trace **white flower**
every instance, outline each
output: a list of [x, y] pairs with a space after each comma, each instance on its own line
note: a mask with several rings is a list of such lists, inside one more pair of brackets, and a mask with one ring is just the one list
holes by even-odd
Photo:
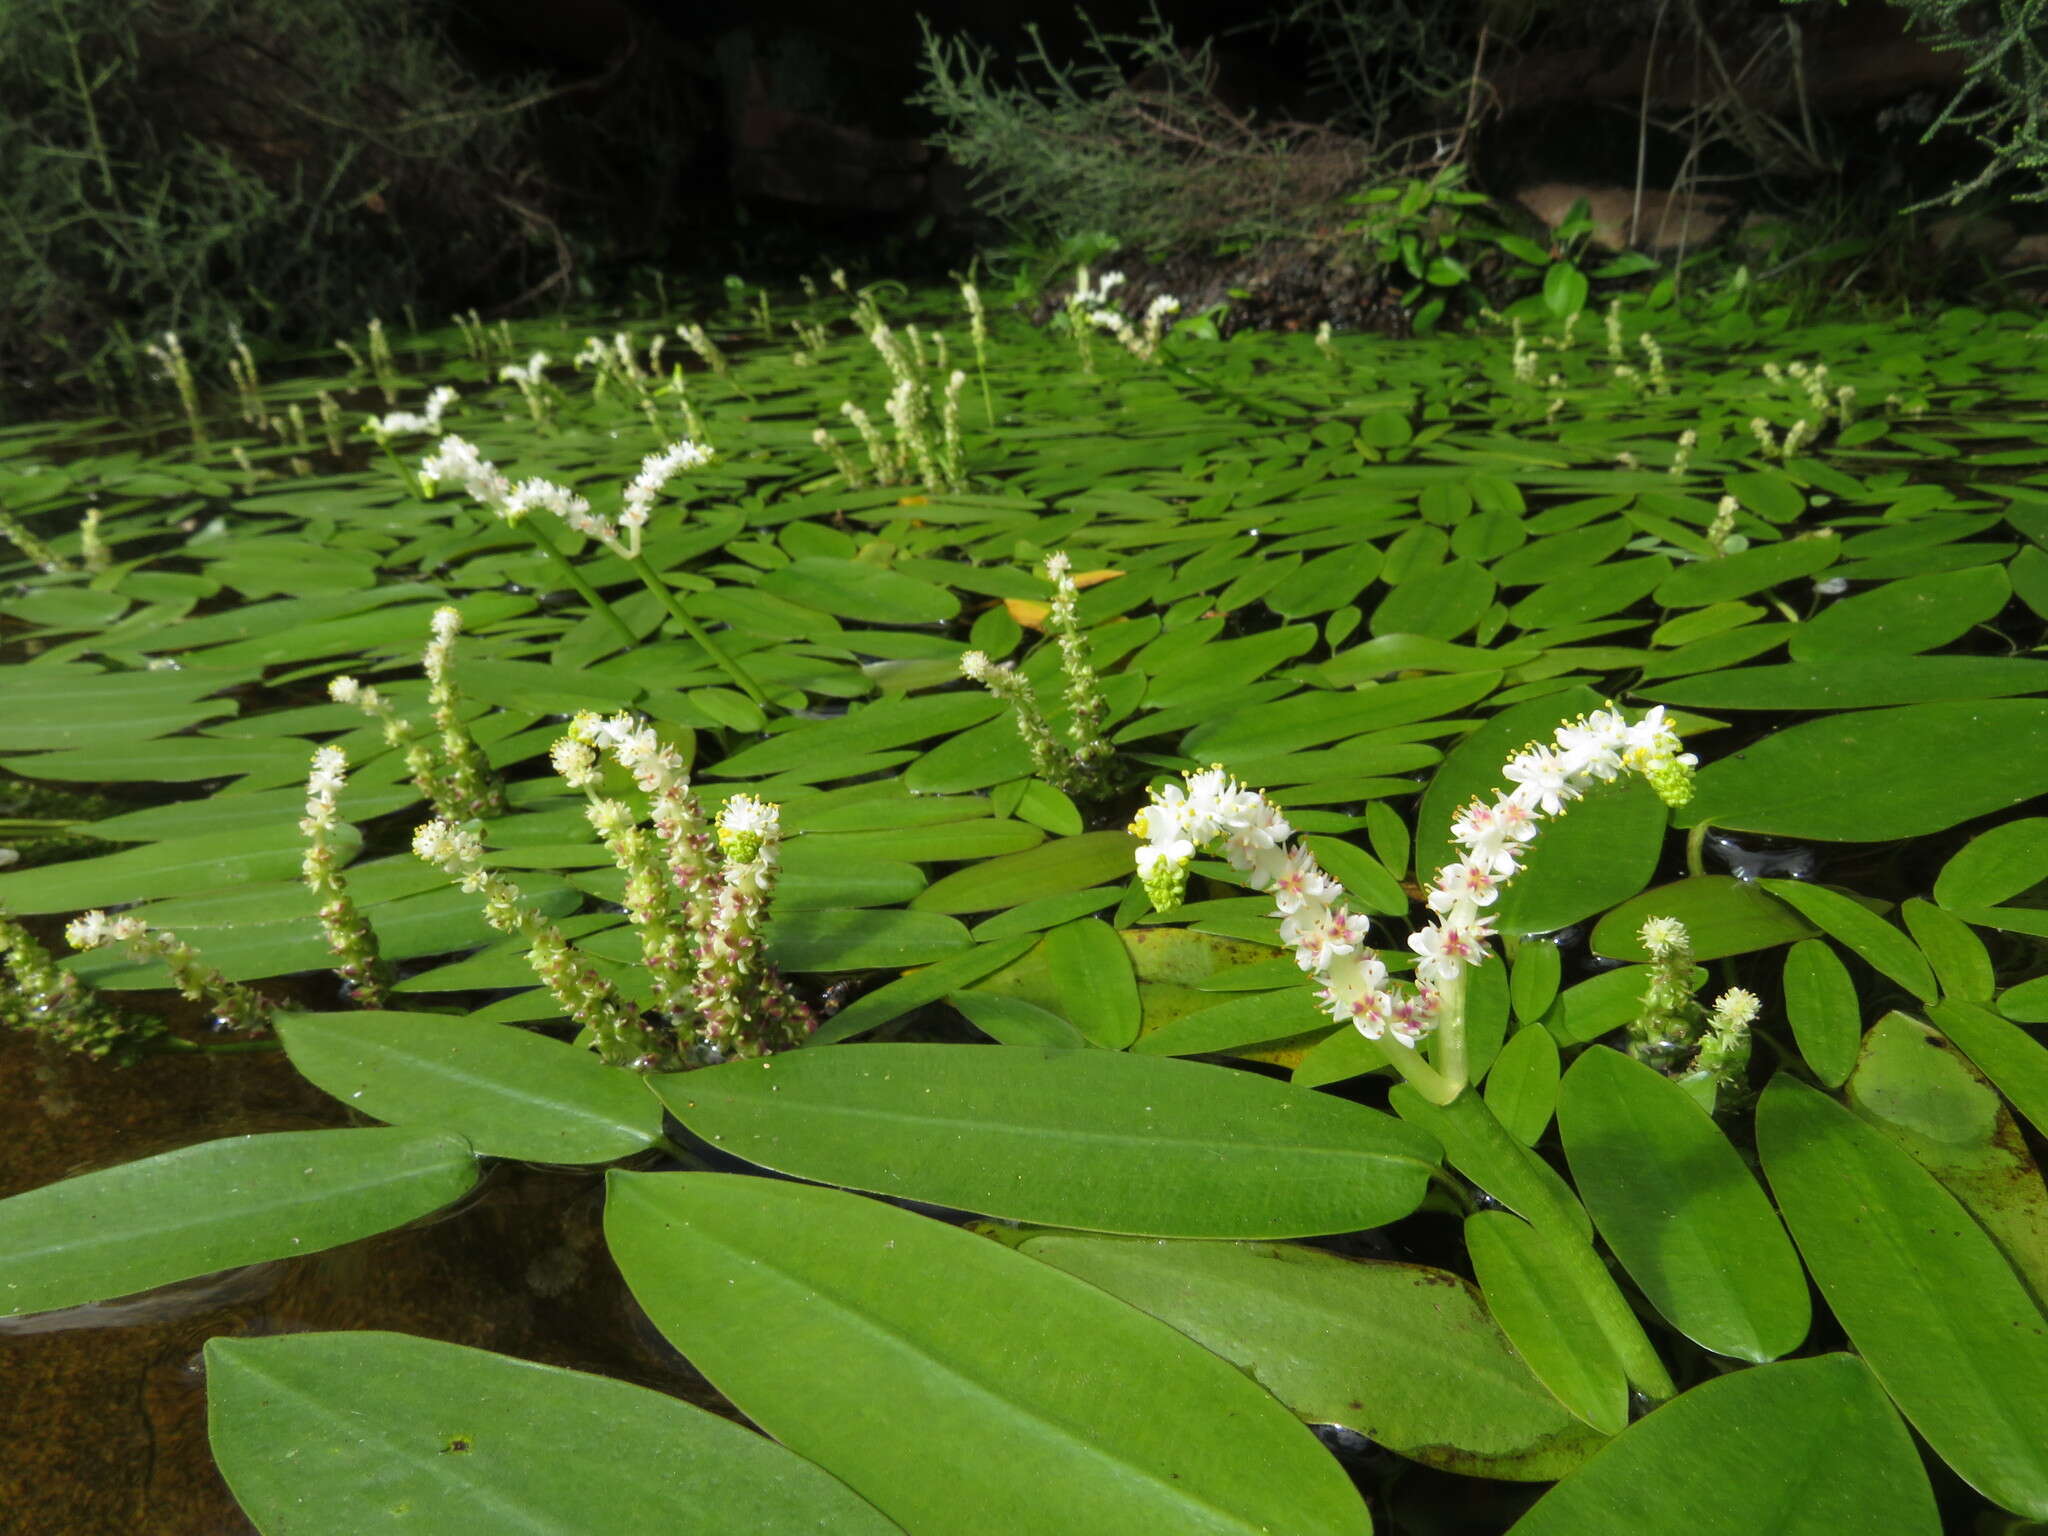
[[1441, 986], [1455, 981], [1466, 967], [1480, 963], [1486, 957], [1481, 942], [1489, 934], [1483, 923], [1475, 922], [1465, 925], [1446, 924], [1421, 928], [1409, 937], [1409, 947], [1417, 954], [1416, 975], [1422, 980]]
[[1689, 949], [1689, 935], [1684, 923], [1665, 915], [1647, 919], [1639, 931], [1639, 941], [1654, 960], [1666, 960]]
[[445, 646], [453, 641], [463, 631], [462, 618], [459, 610], [450, 604], [435, 609], [431, 619], [431, 628], [434, 638]]
[[582, 532], [580, 520], [588, 518], [589, 503], [566, 487], [538, 478], [529, 478], [508, 492], [496, 509], [506, 522], [515, 522], [537, 508], [548, 511]]
[[595, 749], [588, 743], [573, 736], [566, 736], [557, 740], [550, 749], [550, 761], [556, 772], [573, 788], [594, 788], [601, 780]]
[[1491, 905], [1499, 895], [1499, 884], [1490, 868], [1477, 862], [1445, 865], [1439, 870], [1434, 884], [1425, 899], [1428, 907], [1439, 914], [1449, 913], [1458, 903], [1468, 903], [1476, 908]]
[[716, 833], [720, 845], [732, 860], [742, 863], [752, 862], [765, 848], [772, 849], [779, 836], [779, 806], [746, 794], [736, 794], [726, 802], [718, 817]]
[[330, 698], [336, 703], [347, 704], [357, 704], [363, 692], [361, 684], [353, 676], [341, 675], [331, 679], [328, 688]]
[[1546, 815], [1559, 815], [1570, 800], [1578, 798], [1581, 791], [1572, 783], [1566, 761], [1548, 746], [1531, 747], [1510, 759], [1503, 767], [1503, 775], [1517, 785], [1511, 797], [1531, 811]]
[[329, 803], [345, 787], [347, 763], [345, 751], [340, 746], [331, 744], [320, 747], [314, 752], [308, 782], [309, 795]]
[[1755, 994], [1741, 988], [1729, 988], [1716, 999], [1710, 1026], [1717, 1034], [1744, 1029], [1754, 1022], [1760, 1011], [1760, 1001]]
[[466, 830], [443, 818], [438, 818], [416, 827], [412, 845], [415, 856], [445, 869], [466, 870], [480, 863], [483, 856], [481, 843], [476, 834]]
[[1268, 888], [1274, 896], [1276, 910], [1284, 916], [1294, 913], [1308, 901], [1322, 906], [1341, 893], [1341, 887], [1324, 875], [1312, 853], [1303, 847], [1285, 851], [1279, 871]]
[[140, 937], [147, 932], [147, 926], [141, 919], [128, 915], [112, 917], [102, 910], [96, 909], [85, 913], [68, 924], [65, 931], [67, 940], [75, 950], [89, 950], [106, 943], [121, 942]]
[[623, 495], [623, 508], [619, 520], [622, 526], [632, 529], [643, 528], [649, 519], [654, 502], [674, 474], [683, 469], [698, 467], [710, 462], [713, 455], [709, 449], [690, 440], [683, 440], [663, 451], [646, 457], [639, 473], [627, 486]]
[[510, 482], [468, 442], [458, 436], [449, 436], [442, 439], [434, 452], [422, 460], [420, 473], [424, 486], [430, 493], [440, 482], [459, 481], [471, 498], [495, 509], [511, 491]]

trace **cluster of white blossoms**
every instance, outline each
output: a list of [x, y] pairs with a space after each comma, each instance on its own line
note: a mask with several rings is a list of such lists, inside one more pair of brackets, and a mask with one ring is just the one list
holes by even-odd
[[1132, 355], [1146, 362], [1156, 361], [1164, 337], [1166, 321], [1182, 309], [1181, 301], [1171, 294], [1159, 294], [1146, 307], [1141, 329], [1134, 327], [1121, 311], [1111, 307], [1095, 308], [1087, 317], [1096, 326], [1111, 333]]
[[382, 443], [391, 437], [403, 434], [431, 434], [439, 431], [443, 414], [458, 398], [457, 390], [448, 386], [440, 386], [430, 394], [423, 413], [401, 411], [366, 418], [363, 430]]
[[645, 456], [639, 472], [624, 489], [619, 524], [628, 531], [637, 548], [639, 534], [649, 521], [653, 506], [670, 479], [681, 470], [702, 467], [711, 461], [713, 454], [710, 449], [691, 440], [682, 440], [658, 453]]
[[1272, 893], [1283, 942], [1293, 945], [1298, 966], [1322, 981], [1319, 1002], [1334, 1020], [1351, 1023], [1368, 1039], [1388, 1038], [1412, 1048], [1436, 1026], [1447, 989], [1461, 986], [1465, 970], [1484, 961], [1492, 931], [1489, 912], [1504, 884], [1519, 872], [1543, 820], [1560, 814], [1589, 787], [1632, 771], [1646, 778], [1669, 805], [1683, 804], [1690, 796], [1693, 755], [1686, 753], [1660, 707], [1632, 725], [1612, 710], [1600, 710], [1560, 726], [1551, 742], [1530, 746], [1508, 759], [1502, 772], [1513, 788], [1465, 807], [1450, 829], [1461, 857], [1439, 869], [1424, 899], [1434, 918], [1407, 940], [1415, 955], [1413, 986], [1390, 984], [1388, 966], [1364, 942], [1367, 921], [1342, 905], [1343, 887], [1320, 868], [1309, 849], [1287, 846], [1294, 829], [1265, 796], [1241, 786], [1219, 767], [1185, 776], [1185, 784], [1157, 789], [1130, 828], [1145, 844], [1136, 852], [1137, 873], [1155, 907], [1165, 911], [1180, 903], [1194, 854], [1216, 846], [1253, 888]]
[[[747, 794], [735, 794], [723, 806], [714, 828], [708, 825], [682, 759], [642, 717], [624, 713], [608, 718], [579, 713], [550, 756], [567, 783], [591, 795], [590, 819], [625, 875], [624, 904], [639, 936], [657, 1007], [665, 1013], [685, 1060], [697, 1064], [735, 1055], [754, 1055], [800, 1043], [817, 1025], [808, 1008], [766, 959], [762, 929], [779, 870], [779, 807]], [[600, 798], [602, 757], [608, 753], [648, 798], [651, 836], [626, 804]]]
[[515, 485], [464, 438], [449, 435], [420, 463], [422, 487], [429, 496], [442, 482], [458, 482], [474, 500], [507, 523], [516, 523], [534, 510], [549, 511], [574, 530], [600, 542], [624, 559], [633, 560], [640, 554], [642, 534], [656, 501], [676, 472], [710, 463], [715, 450], [687, 439], [644, 458], [639, 473], [624, 487], [618, 520], [593, 512], [587, 499], [564, 486], [534, 477]]
[[476, 446], [459, 436], [450, 435], [441, 439], [435, 450], [421, 461], [420, 476], [424, 491], [430, 496], [439, 484], [446, 482], [459, 483], [473, 499], [513, 521], [517, 518], [501, 509], [512, 492], [511, 482], [489, 461], [484, 460]]

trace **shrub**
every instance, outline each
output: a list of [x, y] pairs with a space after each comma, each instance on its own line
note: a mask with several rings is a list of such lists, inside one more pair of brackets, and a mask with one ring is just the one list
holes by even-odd
[[237, 327], [257, 336], [322, 340], [411, 300], [459, 302], [518, 280], [549, 220], [520, 169], [524, 92], [482, 84], [453, 58], [429, 9], [394, 0], [17, 0], [0, 10], [0, 274], [0, 355], [10, 359], [8, 385], [46, 387], [50, 378], [111, 388], [127, 383], [139, 336], [175, 328], [202, 350], [221, 350]]

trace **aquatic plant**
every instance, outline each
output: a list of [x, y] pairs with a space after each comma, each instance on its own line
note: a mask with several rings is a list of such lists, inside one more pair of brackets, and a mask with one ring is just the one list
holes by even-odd
[[[2048, 570], [2034, 428], [2004, 405], [2036, 367], [2031, 320], [1955, 312], [1913, 331], [1792, 329], [1721, 294], [1625, 296], [1608, 358], [1574, 282], [1490, 329], [1418, 342], [1239, 334], [1190, 372], [1102, 346], [1081, 378], [1067, 340], [990, 311], [985, 356], [1002, 432], [967, 435], [971, 487], [842, 483], [809, 434], [856, 399], [894, 452], [873, 344], [754, 348], [689, 381], [721, 451], [700, 461], [650, 430], [625, 374], [554, 397], [543, 433], [497, 365], [562, 343], [559, 324], [407, 337], [410, 401], [460, 384], [464, 438], [427, 438], [438, 497], [353, 465], [238, 496], [237, 481], [307, 452], [226, 412], [206, 444], [136, 453], [110, 422], [9, 437], [0, 488], [11, 517], [72, 562], [92, 505], [111, 561], [91, 579], [6, 555], [0, 610], [19, 661], [0, 674], [0, 828], [24, 856], [0, 887], [23, 927], [96, 910], [95, 931], [173, 933], [226, 985], [285, 999], [272, 1036], [215, 1041], [183, 1011], [153, 1048], [276, 1050], [360, 1125], [204, 1142], [0, 1198], [0, 1311], [44, 1312], [343, 1244], [464, 1205], [493, 1159], [550, 1165], [549, 1186], [607, 1205], [579, 1308], [615, 1281], [761, 1437], [641, 1388], [382, 1331], [218, 1338], [207, 1347], [213, 1454], [259, 1529], [323, 1508], [354, 1529], [399, 1501], [443, 1524], [584, 1525], [600, 1488], [623, 1527], [776, 1509], [809, 1528], [1350, 1531], [1458, 1519], [1523, 1536], [1637, 1525], [1738, 1535], [1829, 1520], [1902, 1536], [2047, 1512], [2040, 1123], [2048, 712], [2037, 658]], [[35, 999], [142, 1013], [173, 973], [117, 942], [59, 960], [19, 951]], [[335, 879], [397, 976], [383, 1007], [308, 1011], [333, 992]], [[906, 371], [933, 388], [932, 451], [946, 452], [941, 387], [968, 348], [889, 320]], [[774, 305], [780, 335], [881, 303], [823, 281]], [[777, 706], [763, 711], [647, 585], [622, 580], [631, 555]], [[504, 786], [483, 808], [442, 768], [451, 720]], [[1036, 755], [1006, 700], [960, 677], [969, 653], [1040, 708]], [[447, 606], [434, 690], [409, 665]], [[959, 313], [951, 290], [907, 297], [904, 313]]]

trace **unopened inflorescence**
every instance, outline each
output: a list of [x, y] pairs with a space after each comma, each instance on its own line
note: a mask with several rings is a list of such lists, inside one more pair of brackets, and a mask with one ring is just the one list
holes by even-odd
[[338, 798], [346, 784], [347, 762], [344, 749], [331, 743], [315, 749], [308, 778], [306, 812], [299, 825], [308, 840], [301, 867], [303, 879], [319, 904], [318, 915], [336, 963], [335, 968], [355, 1001], [366, 1007], [382, 1008], [393, 977], [381, 958], [376, 934], [355, 904], [340, 870], [341, 857], [333, 841], [340, 820]]
[[1057, 550], [1046, 555], [1042, 572], [1055, 588], [1045, 625], [1058, 644], [1069, 712], [1068, 733], [1072, 749], [1062, 747], [1043, 713], [1030, 682], [1010, 663], [993, 661], [984, 651], [969, 651], [960, 658], [960, 670], [1011, 707], [1015, 723], [1031, 757], [1035, 774], [1053, 787], [1081, 798], [1101, 798], [1117, 787], [1113, 747], [1102, 735], [1109, 708], [1089, 656], [1086, 636], [1078, 616], [1078, 586], [1072, 577], [1070, 557]]
[[[1502, 772], [1512, 788], [1466, 806], [1450, 829], [1461, 856], [1438, 870], [1425, 899], [1434, 919], [1407, 940], [1415, 956], [1413, 986], [1394, 983], [1385, 962], [1363, 942], [1367, 921], [1343, 905], [1344, 888], [1320, 868], [1310, 850], [1287, 843], [1294, 830], [1280, 810], [1258, 792], [1244, 788], [1219, 767], [1185, 776], [1184, 784], [1157, 789], [1130, 829], [1145, 843], [1136, 854], [1138, 874], [1156, 908], [1178, 906], [1196, 853], [1216, 846], [1255, 889], [1272, 892], [1283, 940], [1294, 946], [1298, 966], [1321, 980], [1320, 1003], [1333, 1020], [1352, 1023], [1366, 1038], [1412, 1047], [1442, 1024], [1462, 1027], [1465, 972], [1485, 959], [1493, 932], [1487, 910], [1522, 866], [1544, 820], [1560, 815], [1591, 786], [1633, 771], [1645, 777], [1669, 805], [1687, 801], [1695, 757], [1685, 752], [1660, 707], [1633, 725], [1607, 708], [1561, 725], [1550, 742], [1529, 746], [1508, 759]], [[1462, 1065], [1451, 1076], [1451, 1092], [1462, 1086]]]

